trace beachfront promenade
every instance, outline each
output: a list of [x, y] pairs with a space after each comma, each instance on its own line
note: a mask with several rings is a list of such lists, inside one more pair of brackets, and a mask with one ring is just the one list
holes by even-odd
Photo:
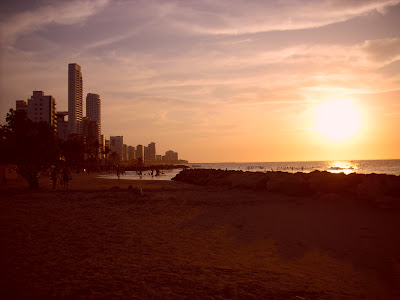
[[[400, 275], [400, 212], [394, 201], [381, 205], [379, 201], [368, 201], [351, 194], [319, 193], [302, 196], [236, 186], [210, 184], [212, 176], [202, 176], [211, 179], [205, 185], [173, 181], [118, 180], [97, 178], [97, 174], [73, 174], [68, 191], [60, 187], [52, 191], [49, 177], [40, 177], [41, 190], [29, 191], [25, 182], [19, 179], [0, 184], [1, 199], [0, 204], [0, 266], [2, 299], [267, 299], [397, 299], [400, 295], [399, 283]], [[135, 188], [141, 188], [145, 194], [139, 194]]]

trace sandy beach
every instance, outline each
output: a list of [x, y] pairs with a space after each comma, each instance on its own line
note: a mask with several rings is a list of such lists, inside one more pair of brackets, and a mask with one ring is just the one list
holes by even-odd
[[[195, 185], [171, 181], [142, 181], [99, 179], [96, 174], [74, 174], [68, 192], [59, 186], [54, 192], [47, 177], [40, 178], [41, 187], [40, 191], [30, 191], [21, 179], [0, 184], [0, 278], [0, 294], [2, 299], [396, 299], [400, 298], [400, 209], [377, 207], [369, 203], [343, 196], [323, 195], [316, 197], [293, 197], [270, 192]], [[128, 189], [129, 185], [142, 188], [144, 196], [132, 189]]]

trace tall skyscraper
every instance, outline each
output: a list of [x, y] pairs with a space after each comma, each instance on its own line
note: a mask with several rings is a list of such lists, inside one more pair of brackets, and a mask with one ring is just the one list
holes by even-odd
[[132, 161], [133, 160], [136, 158], [135, 152], [135, 148], [132, 146], [128, 146], [128, 160]]
[[86, 99], [86, 116], [89, 120], [93, 121], [97, 121], [98, 126], [97, 131], [97, 135], [99, 143], [101, 142], [101, 104], [100, 97], [98, 94], [88, 93]]
[[68, 119], [69, 133], [83, 135], [83, 126], [82, 121], [83, 115], [82, 111], [83, 93], [83, 84], [82, 77], [81, 68], [78, 64], [74, 63], [70, 63], [68, 69]]
[[152, 143], [148, 144], [148, 157], [146, 157], [146, 160], [153, 162], [156, 161], [156, 144], [154, 142], [150, 142]]
[[148, 148], [147, 146], [142, 147], [144, 148], [144, 156], [143, 157], [146, 161], [147, 162], [149, 157]]
[[136, 150], [136, 157], [137, 159], [142, 158], [143, 162], [145, 158], [145, 150], [143, 145], [137, 145]]
[[104, 159], [103, 160], [103, 165], [105, 162], [104, 160], [105, 156], [105, 152], [106, 142], [105, 135], [101, 134], [100, 139], [100, 158]]
[[122, 161], [123, 158], [123, 136], [110, 136], [110, 149], [112, 152], [116, 152], [120, 157]]
[[123, 144], [123, 150], [122, 159], [123, 161], [127, 161], [128, 159], [128, 148], [127, 144]]
[[98, 122], [90, 119], [84, 116], [83, 121], [83, 134], [85, 138], [86, 144], [86, 146], [93, 147], [95, 147], [97, 142], [98, 150], [99, 154], [100, 152], [99, 142], [98, 131]]

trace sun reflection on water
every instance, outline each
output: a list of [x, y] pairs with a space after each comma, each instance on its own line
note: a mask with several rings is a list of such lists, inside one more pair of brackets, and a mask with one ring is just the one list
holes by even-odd
[[331, 163], [327, 170], [328, 172], [335, 173], [343, 173], [347, 175], [351, 173], [355, 173], [358, 169], [358, 167], [355, 163], [347, 161], [336, 161], [332, 163]]

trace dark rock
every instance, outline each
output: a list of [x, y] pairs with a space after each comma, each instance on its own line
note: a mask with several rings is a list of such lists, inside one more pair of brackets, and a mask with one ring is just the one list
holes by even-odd
[[200, 185], [218, 186], [230, 188], [248, 189], [255, 190], [266, 190], [270, 192], [275, 192], [293, 196], [322, 195], [329, 194], [355, 196], [361, 199], [375, 199], [385, 195], [393, 197], [400, 197], [400, 177], [374, 174], [367, 175], [359, 174], [352, 174], [346, 175], [343, 173], [336, 174], [325, 171], [314, 171], [310, 173], [289, 173], [277, 171], [278, 172], [248, 172], [227, 170], [201, 169], [186, 169], [177, 174], [173, 180]]
[[357, 196], [359, 199], [368, 200], [375, 200], [378, 198], [382, 197], [384, 194], [383, 186], [378, 177], [374, 174], [364, 175], [362, 182], [358, 185], [356, 190]]

